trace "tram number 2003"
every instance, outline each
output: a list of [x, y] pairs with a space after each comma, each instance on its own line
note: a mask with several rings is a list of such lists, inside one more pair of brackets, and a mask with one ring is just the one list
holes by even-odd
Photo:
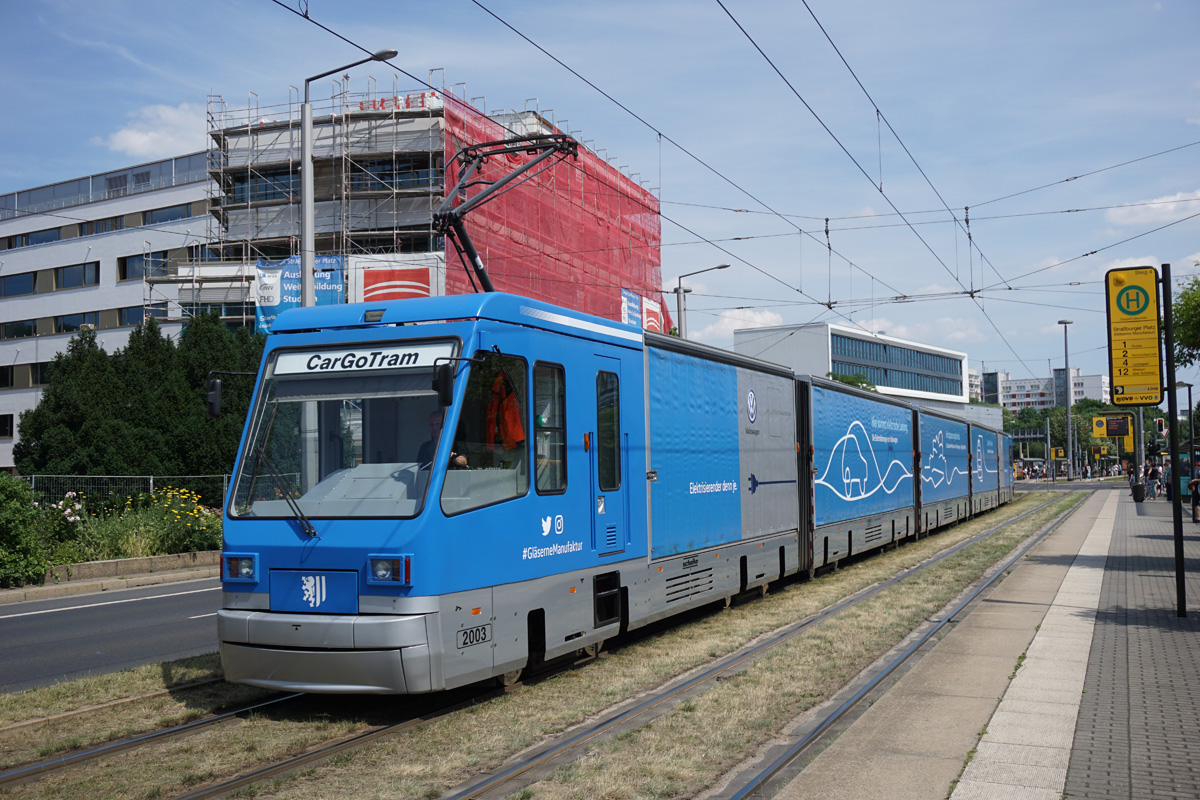
[[457, 648], [462, 649], [474, 645], [485, 643], [491, 641], [491, 624], [486, 624], [480, 626], [464, 629], [457, 631]]

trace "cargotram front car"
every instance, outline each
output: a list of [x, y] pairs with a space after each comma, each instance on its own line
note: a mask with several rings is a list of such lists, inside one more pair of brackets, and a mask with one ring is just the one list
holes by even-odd
[[[526, 664], [531, 648], [547, 658], [591, 645], [615, 633], [620, 622], [617, 594], [602, 575], [630, 534], [630, 518], [645, 518], [644, 499], [629, 491], [630, 464], [627, 443], [640, 441], [644, 422], [622, 407], [621, 397], [642, 387], [641, 332], [514, 296], [493, 294], [297, 310], [279, 316], [267, 346], [225, 513], [220, 647], [227, 680], [268, 687], [313, 692], [417, 693], [441, 690], [518, 670]], [[568, 473], [568, 415], [581, 457]], [[599, 509], [583, 498], [599, 495]], [[545, 610], [531, 621], [528, 608]]]

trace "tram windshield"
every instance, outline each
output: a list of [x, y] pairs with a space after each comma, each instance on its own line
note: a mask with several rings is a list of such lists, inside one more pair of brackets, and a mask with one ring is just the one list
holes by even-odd
[[452, 356], [456, 348], [449, 343], [357, 352], [348, 350], [274, 353], [251, 416], [252, 426], [232, 494], [230, 514], [235, 517], [411, 517], [421, 513], [431, 465], [441, 441], [443, 410], [434, 389], [434, 358]]

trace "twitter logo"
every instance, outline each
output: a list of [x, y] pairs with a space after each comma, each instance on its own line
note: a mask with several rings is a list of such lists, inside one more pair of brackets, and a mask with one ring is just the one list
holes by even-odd
[[551, 515], [541, 519], [542, 535], [545, 536], [549, 534], [551, 528], [552, 520]]

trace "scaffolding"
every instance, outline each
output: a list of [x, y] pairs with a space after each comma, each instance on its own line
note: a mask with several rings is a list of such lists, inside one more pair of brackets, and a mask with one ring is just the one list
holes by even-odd
[[[342, 256], [349, 299], [364, 299], [368, 271], [373, 267], [429, 269], [429, 293], [462, 290], [447, 285], [445, 244], [435, 228], [433, 213], [446, 194], [446, 160], [460, 146], [485, 133], [490, 137], [557, 133], [552, 111], [542, 112], [536, 99], [527, 100], [523, 110], [482, 112], [484, 97], [468, 99], [464, 83], [447, 87], [441, 70], [430, 70], [427, 86], [404, 91], [393, 74], [390, 91], [369, 76], [363, 92], [351, 92], [348, 78], [330, 80], [328, 98], [313, 100], [314, 239], [316, 254]], [[301, 254], [301, 89], [291, 86], [286, 104], [263, 105], [255, 92], [248, 92], [244, 106], [236, 107], [217, 93], [207, 97], [207, 218], [205, 232], [161, 259], [164, 263], [146, 272], [144, 298], [147, 311], [169, 322], [216, 310], [228, 324], [253, 325], [258, 263], [274, 262]], [[535, 184], [552, 216], [568, 218], [572, 203], [567, 190], [579, 177], [573, 175], [560, 186]], [[518, 288], [553, 300], [557, 285], [575, 286], [573, 278], [548, 279], [533, 275], [518, 278]], [[507, 242], [496, 242], [513, 269], [536, 273], [532, 264], [521, 263]], [[515, 224], [527, 223], [522, 211], [514, 206]], [[509, 223], [499, 216], [494, 240]], [[590, 156], [610, 170], [613, 166], [591, 151]], [[532, 230], [514, 235], [519, 239], [539, 235]], [[465, 125], [467, 140], [459, 142], [459, 127]], [[499, 132], [478, 124], [485, 117]], [[617, 165], [615, 178], [629, 181]]]
[[[219, 94], [207, 98], [208, 156], [207, 224], [205, 233], [145, 272], [143, 300], [147, 308], [174, 321], [215, 309], [231, 324], [253, 324], [255, 271], [259, 261], [277, 261], [300, 253], [300, 90], [292, 86], [287, 104], [263, 106], [254, 92], [248, 93], [245, 107], [235, 109]], [[394, 75], [391, 92], [381, 91], [375, 78], [368, 78], [365, 92], [350, 92], [348, 81], [332, 80], [328, 100], [314, 102], [313, 147], [316, 253], [366, 261], [390, 261], [397, 255], [440, 251], [441, 242], [433, 230], [432, 213], [444, 195], [444, 134], [442, 92], [426, 90], [403, 91]], [[172, 304], [170, 285], [177, 293]]]

